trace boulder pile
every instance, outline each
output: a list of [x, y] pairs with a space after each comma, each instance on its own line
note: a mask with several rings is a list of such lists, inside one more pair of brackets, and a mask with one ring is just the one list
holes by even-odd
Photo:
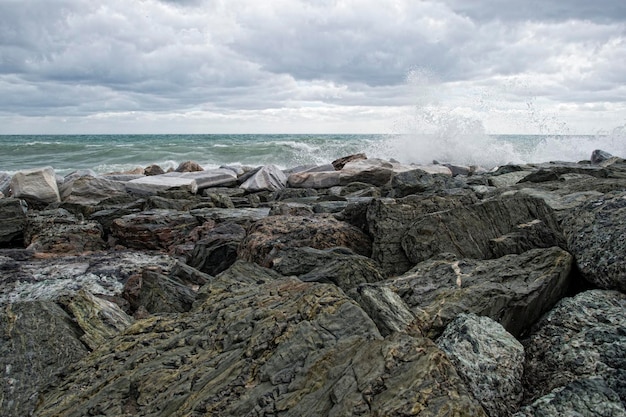
[[96, 174], [88, 170], [59, 177], [51, 167], [1, 175], [0, 208], [0, 415], [8, 417], [157, 416], [564, 416], [626, 416], [626, 160], [596, 150], [589, 161], [502, 166], [489, 172], [479, 168], [447, 165], [415, 166], [353, 154], [324, 165], [292, 168], [227, 166], [207, 171], [191, 160], [170, 173], [153, 164], [141, 173]]

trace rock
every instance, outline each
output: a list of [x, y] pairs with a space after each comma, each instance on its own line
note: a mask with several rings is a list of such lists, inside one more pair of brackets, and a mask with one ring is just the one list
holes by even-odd
[[325, 171], [321, 172], [299, 172], [288, 175], [288, 187], [298, 188], [317, 189], [328, 188], [340, 185], [340, 181], [341, 173], [338, 171]]
[[9, 304], [0, 306], [0, 367], [2, 374], [0, 381], [0, 416], [30, 416], [35, 408], [39, 394], [51, 384], [55, 383], [64, 369], [69, 365], [75, 363], [89, 352], [79, 339], [79, 333], [73, 324], [71, 318], [55, 303], [42, 301]]
[[61, 201], [55, 173], [52, 167], [41, 168], [19, 171], [14, 174], [11, 181], [11, 188], [13, 197], [35, 202], [48, 204]]
[[493, 239], [489, 240], [490, 254], [495, 258], [510, 254], [520, 254], [531, 248], [549, 247], [553, 246], [566, 247], [565, 241], [562, 235], [551, 228], [543, 221], [536, 219], [527, 223], [519, 224], [509, 233]]
[[339, 246], [344, 246], [361, 255], [367, 256], [371, 254], [371, 240], [363, 232], [347, 223], [339, 221], [329, 216], [319, 215], [317, 216], [271, 216], [258, 221], [249, 227], [247, 237], [242, 241], [239, 251], [239, 258], [248, 261], [255, 262], [260, 265], [269, 267], [280, 250], [285, 248], [307, 246], [319, 249], [324, 249]]
[[164, 177], [171, 178], [180, 178], [186, 180], [192, 180], [196, 185], [198, 190], [203, 190], [206, 188], [221, 187], [234, 186], [237, 182], [237, 175], [233, 170], [221, 168], [222, 169], [215, 169], [193, 172], [173, 172], [165, 174]]
[[386, 276], [400, 275], [410, 269], [415, 264], [409, 260], [402, 247], [402, 239], [409, 226], [419, 217], [429, 213], [450, 209], [456, 207], [461, 207], [477, 201], [473, 193], [467, 191], [463, 193], [452, 195], [432, 196], [420, 198], [409, 197], [402, 199], [375, 199], [367, 207], [365, 226], [373, 241], [372, 250], [372, 257], [380, 266]]
[[461, 314], [450, 323], [437, 341], [437, 345], [445, 352], [458, 373], [465, 382], [473, 396], [479, 401], [488, 415], [493, 416], [509, 416], [519, 409], [523, 398], [522, 381], [522, 376], [524, 369], [524, 347], [498, 323], [487, 317], [480, 317], [473, 314]]
[[589, 417], [621, 417], [626, 416], [626, 410], [618, 395], [606, 385], [605, 381], [600, 378], [587, 378], [573, 381], [563, 387], [557, 388], [545, 396], [538, 399], [531, 404], [521, 408], [513, 417], [533, 417], [537, 416], [554, 417], [566, 416]]
[[0, 193], [2, 193], [7, 198], [10, 194], [10, 187], [12, 176], [9, 174], [5, 172], [0, 172]]
[[429, 192], [433, 192], [451, 188], [461, 188], [466, 185], [462, 180], [453, 178], [448, 175], [440, 174], [430, 174], [423, 170], [419, 169], [406, 171], [395, 174], [391, 180], [390, 192], [388, 196], [398, 198], [404, 197], [408, 195]]
[[175, 168], [175, 172], [195, 172], [204, 171], [204, 168], [194, 161], [186, 161], [181, 163], [180, 163], [176, 169]]
[[417, 335], [422, 336], [420, 329], [413, 325], [415, 320], [414, 315], [399, 295], [386, 286], [376, 286], [360, 285], [347, 292], [361, 307], [375, 323], [381, 334], [386, 337], [396, 332], [404, 332]]
[[339, 186], [333, 187], [328, 190], [330, 195], [345, 197], [353, 197], [357, 198], [364, 197], [381, 197], [381, 191], [380, 187], [373, 186], [370, 184], [359, 182], [353, 182], [355, 183], [350, 183], [344, 186]]
[[78, 218], [64, 209], [37, 211], [28, 214], [27, 223], [24, 234], [24, 241], [28, 248], [36, 252], [64, 255], [73, 254], [80, 254], [85, 252], [103, 250], [107, 246], [102, 238], [103, 232], [101, 225], [94, 221], [85, 221]]
[[562, 222], [563, 232], [567, 241], [567, 248], [575, 257], [577, 266], [585, 279], [602, 288], [626, 291], [626, 225], [624, 221], [626, 214], [626, 192], [608, 193], [600, 198], [592, 199], [585, 203], [565, 217]]
[[[537, 247], [549, 247], [558, 237], [561, 231], [551, 210], [543, 201], [523, 196], [513, 196], [484, 202], [425, 215], [419, 218], [409, 226], [402, 239], [402, 246], [409, 260], [415, 264], [443, 253], [453, 253], [459, 256], [480, 259], [494, 258], [496, 254], [492, 251], [492, 241], [505, 235], [512, 236], [511, 232], [521, 233], [522, 239], [515, 244], [515, 252], [522, 252]], [[536, 220], [544, 223], [543, 229], [553, 230], [555, 238], [547, 242], [527, 237], [523, 226]]]
[[267, 217], [270, 211], [270, 208], [236, 208], [232, 209], [214, 208], [190, 209], [190, 214], [198, 219], [202, 223], [211, 220], [217, 223], [233, 222], [242, 226], [245, 228], [251, 224]]
[[602, 150], [597, 149], [592, 152], [590, 159], [591, 164], [599, 164], [608, 160], [614, 156], [607, 152]]
[[362, 153], [357, 153], [359, 154], [354, 154], [339, 158], [335, 160], [331, 163], [333, 167], [336, 171], [338, 171], [342, 170], [345, 165], [349, 162], [359, 161], [364, 160], [368, 159], [367, 158], [366, 154]]
[[371, 259], [354, 253], [346, 248], [334, 248], [323, 250], [306, 248], [289, 248], [280, 252], [273, 262], [273, 268], [284, 275], [298, 275], [302, 281], [311, 282], [332, 283], [346, 292], [361, 283], [375, 282], [382, 281], [384, 278], [377, 266]]
[[403, 275], [380, 283], [361, 285], [371, 287], [369, 296], [374, 297], [378, 287], [387, 287], [398, 294], [415, 315], [422, 331], [429, 337], [437, 337], [443, 330], [458, 314], [467, 313], [490, 317], [500, 323], [504, 328], [515, 336], [519, 336], [567, 292], [569, 284], [569, 277], [572, 261], [571, 255], [559, 248], [531, 250], [520, 255], [508, 255], [498, 259], [484, 261], [473, 259], [448, 260], [442, 259], [422, 262]]
[[260, 170], [255, 173], [243, 183], [239, 187], [249, 192], [264, 191], [276, 191], [286, 187], [287, 181], [287, 177], [276, 165], [265, 165]]
[[280, 215], [301, 216], [309, 216], [314, 214], [314, 211], [310, 204], [299, 203], [293, 202], [279, 202], [271, 205], [269, 215], [272, 216]]
[[618, 395], [622, 403], [626, 402], [626, 310], [626, 295], [617, 291], [591, 290], [579, 294], [571, 298], [564, 298], [535, 325], [528, 339], [523, 341], [526, 351], [526, 357], [524, 381], [526, 404], [548, 394], [556, 388], [563, 387], [574, 381], [590, 378], [603, 378], [607, 387]]
[[311, 197], [317, 197], [318, 193], [317, 190], [310, 188], [284, 188], [274, 192], [272, 198], [273, 201], [290, 201], [310, 198]]
[[144, 175], [149, 176], [151, 176], [165, 174], [165, 172], [159, 165], [153, 164], [144, 169]]
[[4, 198], [0, 200], [0, 246], [13, 245], [20, 245], [23, 241], [24, 230], [26, 225], [27, 215], [27, 204], [22, 200], [14, 198]]
[[186, 190], [190, 193], [195, 194], [199, 188], [194, 178], [178, 176], [172, 176], [168, 174], [162, 174], [164, 175], [146, 176], [131, 180], [125, 183], [126, 190], [131, 193], [142, 195], [154, 195], [161, 191], [176, 188], [181, 188]]
[[187, 212], [164, 210], [151, 210], [142, 212], [135, 214], [130, 214], [114, 220], [111, 225], [111, 235], [116, 239], [118, 243], [126, 247], [131, 248], [147, 250], [152, 250], [167, 249], [175, 245], [184, 240], [191, 230], [200, 224], [196, 217]]
[[124, 312], [118, 305], [104, 299], [95, 296], [86, 290], [82, 289], [73, 296], [67, 307], [72, 314], [78, 325], [84, 333], [79, 339], [92, 350], [97, 348], [102, 344], [115, 336], [132, 324], [133, 319]]
[[361, 182], [370, 184], [376, 186], [382, 186], [388, 183], [393, 175], [394, 174], [393, 165], [386, 161], [378, 159], [366, 159], [364, 160], [358, 160], [346, 163], [340, 172], [340, 185], [346, 185], [355, 182]]
[[82, 176], [66, 180], [60, 188], [61, 199], [65, 202], [86, 205], [96, 205], [102, 201], [115, 195], [122, 195], [126, 194], [126, 188], [124, 183], [103, 178], [88, 176]]
[[137, 321], [122, 334], [72, 366], [63, 382], [51, 388], [42, 399], [36, 412], [39, 417], [83, 416], [86, 410], [102, 416], [146, 415], [304, 415], [327, 416], [360, 415], [367, 416], [420, 414], [435, 416], [460, 415], [485, 416], [483, 410], [470, 396], [443, 353], [428, 339], [399, 334], [383, 339], [367, 315], [339, 289], [330, 285], [304, 283], [294, 278], [266, 279], [256, 273], [252, 276], [219, 275], [211, 284], [205, 301], [187, 314], [156, 316]]
[[139, 274], [131, 276], [124, 286], [123, 297], [129, 302], [132, 312], [142, 309], [150, 313], [180, 313], [190, 311], [196, 296], [195, 292], [188, 287], [170, 278], [162, 273], [159, 268], [147, 267]]
[[515, 171], [489, 176], [488, 185], [493, 186], [499, 188], [506, 188], [518, 183], [523, 179], [533, 172], [529, 170], [523, 170], [521, 171]]
[[237, 251], [240, 244], [246, 235], [245, 229], [241, 226], [235, 223], [228, 223], [223, 223], [212, 229], [200, 240], [196, 242], [194, 247], [193, 252], [187, 260], [189, 265], [203, 272], [213, 275], [217, 275], [230, 267], [237, 259]]

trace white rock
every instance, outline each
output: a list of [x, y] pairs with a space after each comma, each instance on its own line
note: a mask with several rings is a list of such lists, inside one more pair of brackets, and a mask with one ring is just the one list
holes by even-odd
[[167, 177], [189, 179], [195, 181], [198, 189], [211, 188], [209, 187], [227, 186], [236, 183], [237, 179], [237, 173], [231, 169], [223, 168], [213, 169], [203, 171], [191, 172], [185, 172], [181, 173], [177, 172], [173, 172], [161, 175]]
[[148, 194], [146, 195], [156, 194], [157, 192], [179, 187], [186, 189], [192, 193], [196, 193], [198, 189], [195, 179], [179, 176], [170, 176], [163, 174], [165, 175], [146, 176], [129, 181], [125, 183], [126, 189], [129, 192], [137, 194]]
[[275, 165], [267, 165], [263, 167], [244, 182], [240, 187], [245, 190], [253, 192], [258, 191], [276, 191], [285, 188], [287, 181], [286, 175]]
[[19, 171], [12, 176], [11, 183], [11, 187], [12, 193], [15, 198], [25, 198], [40, 201], [46, 203], [60, 202], [60, 196], [54, 169], [50, 167]]

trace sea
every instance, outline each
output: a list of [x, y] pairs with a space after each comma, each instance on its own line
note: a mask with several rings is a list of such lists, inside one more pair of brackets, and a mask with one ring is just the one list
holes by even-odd
[[305, 165], [321, 165], [350, 154], [365, 153], [368, 158], [380, 158], [408, 164], [452, 163], [462, 165], [477, 165], [489, 169], [505, 164], [588, 160], [595, 149], [601, 149], [617, 156], [626, 157], [626, 129], [620, 128], [608, 134], [588, 135], [491, 135], [482, 133], [469, 135], [445, 136], [438, 134], [190, 134], [92, 135], [0, 135], [0, 172], [13, 173], [20, 170], [50, 166], [61, 176], [77, 170], [90, 169], [98, 173], [122, 172], [158, 163], [163, 169], [175, 168], [182, 162], [191, 160], [197, 162], [206, 169], [229, 165], [258, 166], [272, 164], [284, 169]]

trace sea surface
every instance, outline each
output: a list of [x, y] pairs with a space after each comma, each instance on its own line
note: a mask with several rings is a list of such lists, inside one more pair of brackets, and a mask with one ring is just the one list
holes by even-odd
[[196, 161], [206, 169], [232, 164], [255, 166], [271, 164], [284, 168], [313, 164], [325, 164], [345, 155], [363, 152], [370, 158], [393, 159], [403, 163], [429, 164], [434, 161], [470, 165], [478, 165], [489, 168], [509, 163], [560, 161], [576, 161], [588, 159], [594, 149], [602, 149], [618, 156], [626, 157], [626, 136], [621, 131], [608, 135], [573, 136], [545, 135], [478, 135], [454, 137], [443, 137], [439, 135], [386, 135], [378, 134], [337, 135], [243, 134], [235, 135], [221, 134], [191, 135], [187, 134], [139, 135], [0, 135], [0, 172], [14, 173], [19, 170], [47, 166], [53, 167], [58, 174], [66, 174], [78, 169], [91, 169], [98, 173], [117, 172], [157, 164], [166, 170], [188, 160]]

